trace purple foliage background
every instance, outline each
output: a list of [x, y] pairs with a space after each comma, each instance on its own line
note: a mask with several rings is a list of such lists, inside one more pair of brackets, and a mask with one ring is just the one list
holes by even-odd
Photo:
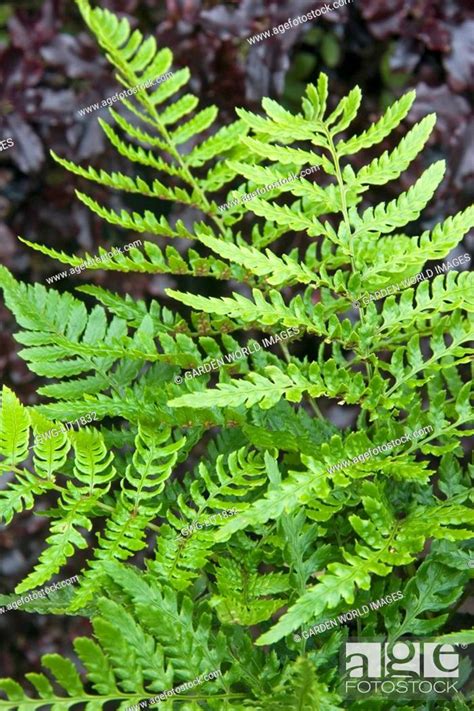
[[[323, 69], [329, 74], [333, 105], [357, 83], [363, 90], [363, 108], [354, 128], [361, 131], [391, 101], [408, 88], [417, 88], [417, 100], [408, 120], [410, 125], [431, 110], [439, 114], [435, 134], [424, 154], [405, 174], [401, 185], [390, 185], [377, 192], [377, 199], [392, 197], [413, 182], [424, 166], [439, 158], [447, 159], [447, 176], [431, 207], [425, 211], [419, 226], [424, 229], [471, 203], [474, 190], [474, 123], [468, 98], [474, 81], [474, 7], [468, 0], [357, 0], [319, 19], [252, 45], [247, 38], [325, 3], [303, 0], [247, 0], [223, 2], [206, 0], [103, 0], [99, 5], [127, 15], [132, 23], [174, 51], [176, 68], [189, 65], [192, 75], [191, 90], [199, 96], [203, 105], [218, 104], [222, 124], [234, 119], [236, 105], [257, 110], [263, 95], [281, 99], [293, 110], [305, 84]], [[81, 117], [77, 110], [114, 94], [119, 85], [86, 29], [72, 0], [18, 0], [0, 5], [0, 140], [13, 137], [15, 148], [0, 152], [0, 261], [24, 281], [44, 283], [45, 278], [61, 270], [61, 265], [28, 249], [16, 239], [17, 235], [72, 253], [135, 240], [135, 235], [109, 228], [75, 199], [74, 190], [81, 184], [50, 159], [49, 151], [110, 170], [127, 169], [105, 140], [96, 122], [103, 110]], [[5, 642], [0, 652], [0, 675], [21, 678], [25, 671], [39, 671], [39, 657], [45, 652], [70, 650], [70, 639], [88, 631], [88, 623], [80, 618], [48, 618], [16, 611], [0, 616], [0, 634]], [[5, 530], [0, 529], [0, 592], [9, 592], [32, 567], [44, 543], [45, 522], [26, 513]], [[39, 379], [29, 373], [17, 354], [18, 347], [11, 335], [16, 328], [8, 312], [0, 304], [0, 374], [26, 403], [34, 402]], [[90, 272], [59, 283], [59, 289], [71, 289], [86, 280], [139, 297], [161, 294], [164, 285], [174, 285], [170, 277], [145, 278], [101, 272]], [[117, 210], [130, 205], [125, 197], [94, 186], [94, 197]]]

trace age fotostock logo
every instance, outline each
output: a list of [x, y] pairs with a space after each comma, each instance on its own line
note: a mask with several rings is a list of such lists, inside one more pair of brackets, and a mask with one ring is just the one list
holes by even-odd
[[340, 689], [346, 697], [359, 698], [373, 696], [389, 698], [418, 699], [434, 694], [438, 697], [450, 697], [459, 690], [459, 672], [460, 654], [454, 645], [428, 641], [416, 641], [404, 639], [393, 643], [357, 641], [346, 642], [342, 651], [341, 664], [341, 675], [342, 681]]

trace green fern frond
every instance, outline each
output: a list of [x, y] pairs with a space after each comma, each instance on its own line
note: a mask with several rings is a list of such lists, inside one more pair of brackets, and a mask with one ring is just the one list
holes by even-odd
[[146, 529], [152, 517], [132, 510], [119, 500], [107, 520], [103, 533], [98, 535], [98, 544], [94, 552], [94, 559], [89, 561], [87, 569], [83, 571], [79, 582], [79, 586], [70, 604], [70, 610], [74, 612], [82, 609], [89, 604], [99, 593], [104, 594], [107, 588], [106, 563], [117, 560], [124, 561], [146, 547]]
[[241, 245], [234, 245], [216, 238], [208, 234], [197, 233], [197, 237], [201, 242], [221, 256], [245, 267], [253, 273], [260, 277], [267, 277], [268, 282], [272, 287], [295, 281], [306, 284], [312, 282], [317, 285], [320, 281], [316, 275], [310, 269], [285, 255], [283, 258], [279, 258], [269, 250], [264, 254], [254, 248]]
[[418, 218], [422, 210], [429, 202], [444, 176], [445, 170], [445, 165], [443, 161], [439, 161], [430, 166], [411, 188], [397, 199], [390, 202], [386, 205], [382, 203], [375, 208], [368, 208], [360, 217], [352, 207], [349, 211], [349, 217], [355, 229], [354, 238], [360, 234], [370, 232], [387, 233]]
[[[183, 181], [188, 177], [182, 168], [175, 166], [161, 158], [153, 154], [151, 150], [146, 151], [140, 146], [125, 143], [109, 124], [99, 118], [99, 124], [112, 145], [117, 149], [118, 153], [130, 161], [142, 165], [150, 167], [158, 171], [163, 172], [171, 176], [180, 177]], [[92, 176], [97, 175], [101, 178], [102, 173], [91, 172], [84, 174], [84, 170], [72, 163], [64, 160], [53, 154], [56, 161], [75, 174], [79, 175], [88, 179], [98, 181]], [[120, 116], [114, 112], [114, 117]]]
[[51, 153], [58, 163], [74, 174], [85, 179], [113, 189], [120, 190], [134, 194], [139, 194], [147, 196], [175, 202], [182, 202], [189, 205], [194, 205], [193, 197], [185, 191], [181, 189], [175, 191], [164, 186], [159, 180], [155, 179], [151, 185], [145, 182], [142, 178], [138, 177], [134, 179], [121, 173], [108, 173], [102, 169], [99, 173], [91, 167], [86, 170], [69, 161], [60, 158], [53, 153]]
[[170, 296], [193, 308], [209, 313], [224, 315], [240, 320], [244, 323], [260, 322], [268, 326], [280, 323], [288, 327], [302, 327], [312, 332], [325, 331], [324, 326], [316, 316], [315, 322], [310, 320], [306, 313], [305, 304], [299, 295], [287, 307], [278, 291], [272, 290], [269, 295], [271, 303], [265, 300], [260, 291], [256, 289], [252, 291], [253, 301], [236, 293], [233, 297], [216, 298], [182, 293], [168, 288], [165, 292]]
[[26, 410], [20, 403], [15, 394], [7, 387], [3, 385], [0, 407], [0, 454], [7, 459], [5, 462], [1, 462], [0, 467], [4, 469], [24, 460], [27, 457], [29, 437], [30, 419]]
[[[361, 185], [384, 184], [399, 177], [407, 168], [424, 147], [433, 130], [436, 120], [435, 114], [430, 114], [424, 118], [411, 129], [392, 152], [385, 151], [380, 157], [373, 160], [370, 164], [363, 167], [356, 175], [355, 181]], [[350, 185], [350, 174], [343, 176]]]
[[414, 276], [421, 271], [426, 261], [444, 258], [462, 239], [474, 225], [474, 205], [439, 224], [431, 231], [426, 231], [419, 237], [411, 237], [400, 235], [384, 236], [377, 239], [371, 234], [366, 237], [360, 235], [358, 244], [355, 250], [355, 257], [358, 262], [365, 262], [362, 274], [362, 282], [372, 291], [386, 286], [389, 280], [398, 283], [402, 283], [404, 279]]
[[17, 474], [14, 481], [9, 484], [8, 488], [4, 489], [0, 492], [0, 518], [5, 524], [9, 524], [16, 513], [20, 513], [33, 508], [36, 498], [53, 488], [51, 482], [44, 480], [28, 471], [25, 471], [21, 474]]
[[91, 531], [92, 524], [88, 516], [93, 509], [96, 500], [100, 495], [98, 492], [84, 500], [79, 497], [75, 500], [70, 499], [65, 506], [58, 511], [61, 515], [50, 527], [51, 534], [46, 540], [47, 546], [41, 554], [33, 571], [15, 588], [15, 592], [21, 593], [44, 584], [60, 571], [70, 557], [74, 555], [77, 550], [85, 549], [89, 544], [80, 529]]
[[[234, 676], [221, 668], [224, 663], [238, 669], [239, 663], [234, 661], [227, 651], [222, 632], [214, 633], [209, 630], [209, 613], [193, 604], [189, 597], [180, 601], [169, 588], [163, 589], [151, 580], [118, 565], [108, 563], [109, 578], [125, 605], [103, 597], [98, 600], [92, 623], [95, 639], [80, 637], [75, 640], [74, 648], [87, 677], [83, 682], [75, 664], [67, 658], [54, 654], [43, 655], [42, 662], [44, 669], [51, 673], [54, 685], [46, 674], [27, 674], [36, 692], [35, 696], [28, 695], [18, 683], [8, 679], [0, 679], [0, 688], [7, 696], [9, 700], [0, 700], [0, 708], [7, 710], [24, 708], [39, 709], [47, 704], [55, 708], [64, 708], [79, 704], [88, 709], [103, 709], [112, 703], [121, 711], [189, 682], [189, 689], [181, 688], [181, 698], [185, 703], [195, 705], [193, 699], [207, 699], [213, 709], [222, 708], [222, 699], [254, 699], [251, 688], [230, 691]], [[203, 675], [216, 672], [216, 677], [206, 681]], [[248, 641], [243, 640], [240, 644], [244, 653]]]
[[[365, 590], [369, 588], [372, 575], [385, 576], [390, 572], [394, 564], [406, 564], [413, 560], [424, 544], [427, 538], [433, 536], [451, 540], [466, 540], [472, 537], [472, 529], [457, 529], [453, 526], [460, 523], [474, 524], [474, 513], [468, 508], [447, 503], [431, 507], [420, 507], [418, 511], [403, 522], [396, 523], [389, 515], [388, 508], [383, 511], [369, 495], [364, 502], [364, 507], [371, 507], [371, 516], [376, 523], [368, 527], [354, 516], [351, 522], [357, 532], [362, 533], [366, 540], [370, 533], [370, 546], [356, 543], [355, 554], [343, 551], [345, 562], [332, 563], [327, 566], [329, 572], [320, 578], [320, 582], [312, 588], [308, 589], [271, 630], [260, 637], [257, 644], [267, 644], [273, 642], [297, 628], [300, 624], [308, 621], [322, 614], [326, 608], [330, 609], [336, 606], [342, 597], [347, 604], [353, 604], [355, 587]], [[366, 488], [373, 487], [367, 483]], [[377, 536], [372, 535], [378, 530]]]
[[[217, 544], [214, 535], [215, 527], [225, 522], [230, 510], [233, 514], [245, 505], [243, 501], [266, 482], [265, 466], [261, 454], [241, 448], [228, 456], [218, 455], [215, 461], [201, 462], [196, 473], [196, 477], [185, 478], [182, 486], [178, 490], [176, 504], [172, 503], [166, 515], [171, 525], [162, 526], [160, 530], [161, 534], [157, 541], [155, 562], [149, 563], [149, 568], [161, 578], [168, 581], [178, 590], [184, 590], [195, 580], [210, 558]], [[189, 504], [185, 493], [188, 486], [193, 503], [198, 508], [192, 508]], [[179, 510], [179, 517], [174, 510], [175, 504]], [[224, 511], [226, 516], [220, 514]]]
[[204, 258], [192, 248], [185, 256], [176, 249], [168, 245], [164, 251], [151, 241], [142, 242], [143, 250], [133, 246], [127, 245], [126, 253], [115, 250], [112, 255], [100, 246], [98, 252], [98, 257], [94, 257], [86, 252], [82, 257], [71, 255], [22, 239], [28, 246], [61, 262], [78, 268], [82, 265], [92, 271], [102, 270], [107, 271], [132, 272], [155, 274], [167, 274], [188, 275], [197, 277], [211, 276], [217, 279], [226, 279], [230, 277], [238, 279], [244, 279], [247, 273], [245, 269], [227, 264], [214, 258]]
[[284, 593], [290, 588], [288, 575], [276, 573], [261, 575], [256, 571], [248, 570], [236, 561], [224, 559], [216, 569], [216, 578], [217, 594], [213, 595], [209, 604], [215, 609], [221, 623], [225, 624], [254, 625], [267, 620], [286, 602], [287, 597], [268, 597], [272, 595]]
[[157, 512], [157, 496], [162, 492], [166, 481], [171, 475], [178, 458], [178, 453], [186, 443], [184, 436], [175, 442], [170, 437], [171, 431], [167, 429], [157, 436], [156, 430], [139, 423], [138, 433], [135, 442], [135, 450], [132, 460], [132, 464], [128, 466], [122, 485], [124, 499], [133, 505], [135, 511], [146, 512], [149, 507], [146, 503], [155, 500], [154, 512]]
[[152, 211], [146, 210], [142, 216], [138, 212], [128, 213], [123, 209], [120, 214], [104, 207], [84, 193], [76, 191], [77, 198], [82, 202], [93, 212], [106, 221], [111, 224], [117, 225], [125, 229], [140, 233], [146, 232], [162, 236], [171, 237], [177, 237], [182, 236], [179, 232], [171, 228], [163, 214], [158, 220]]
[[112, 452], [108, 452], [103, 440], [102, 435], [96, 430], [82, 427], [80, 431], [71, 433], [70, 436], [75, 451], [74, 475], [76, 479], [86, 485], [87, 492], [90, 496], [100, 491], [103, 493], [108, 490], [109, 486], [107, 485], [115, 476], [116, 471], [112, 463], [114, 456]]
[[330, 691], [328, 682], [320, 679], [315, 664], [306, 657], [299, 657], [297, 660], [288, 665], [283, 676], [277, 685], [268, 696], [262, 697], [250, 707], [260, 711], [297, 711], [304, 709], [308, 711], [340, 711], [343, 707], [341, 698], [337, 692]]
[[[351, 378], [347, 370], [335, 371], [333, 362], [329, 361], [325, 370], [320, 370], [315, 364], [310, 368], [307, 379], [295, 365], [290, 364], [285, 372], [274, 366], [268, 366], [264, 368], [265, 375], [250, 373], [247, 380], [233, 381], [229, 383], [217, 383], [217, 390], [195, 393], [181, 396], [169, 402], [170, 407], [236, 407], [243, 404], [248, 408], [257, 404], [263, 409], [270, 409], [284, 396], [289, 402], [300, 402], [305, 392], [311, 397], [344, 395], [345, 402], [358, 402], [365, 387], [362, 377]], [[323, 381], [327, 376], [327, 384]]]
[[387, 109], [385, 113], [376, 123], [371, 125], [368, 129], [358, 136], [354, 136], [347, 140], [337, 142], [337, 152], [339, 156], [352, 155], [363, 149], [369, 148], [379, 143], [392, 133], [395, 129], [407, 115], [416, 97], [415, 91], [409, 91]]
[[[44, 417], [37, 410], [31, 410], [29, 414], [35, 435], [35, 439], [33, 449], [34, 456], [33, 461], [35, 470], [38, 475], [52, 481], [56, 472], [61, 471], [67, 459], [71, 446], [71, 442], [66, 433], [62, 428], [58, 429], [54, 427], [54, 423]], [[49, 436], [52, 432], [53, 436]]]
[[[472, 388], [465, 375], [472, 356], [473, 275], [449, 270], [469, 260], [466, 254], [423, 278], [427, 263], [447, 257], [474, 224], [473, 206], [420, 234], [416, 224], [444, 177], [444, 162], [434, 162], [395, 199], [377, 203], [372, 188], [400, 178], [428, 144], [436, 117], [425, 115], [396, 144], [357, 162], [351, 156], [394, 135], [416, 97], [409, 91], [361, 134], [350, 134], [363, 97], [357, 85], [336, 103], [324, 73], [308, 86], [296, 113], [265, 97], [260, 112], [237, 109], [238, 120], [222, 127], [215, 106], [203, 107], [189, 90], [190, 70], [173, 66], [173, 54], [108, 10], [77, 0], [82, 15], [123, 85], [120, 108], [98, 123], [125, 168], [112, 172], [53, 156], [63, 170], [92, 183], [90, 195], [76, 193], [85, 206], [111, 225], [164, 239], [137, 242], [111, 257], [100, 245], [97, 262], [23, 239], [36, 252], [70, 266], [69, 276], [86, 269], [167, 276], [165, 294], [186, 307], [183, 315], [150, 298], [140, 300], [93, 285], [79, 286], [79, 298], [38, 285], [24, 286], [1, 266], [0, 283], [7, 305], [19, 324], [20, 355], [44, 382], [38, 390], [39, 403], [26, 407], [5, 387], [0, 410], [0, 515], [8, 525], [16, 514], [33, 508], [50, 520], [50, 531], [34, 568], [16, 587], [17, 594], [44, 584], [70, 564], [78, 565], [78, 583], [65, 596], [25, 605], [25, 612], [79, 614], [91, 620], [93, 634], [75, 641], [78, 664], [56, 654], [42, 658], [46, 673], [27, 674], [29, 692], [12, 680], [0, 680], [0, 709], [129, 709], [162, 701], [159, 694], [182, 683], [199, 684], [164, 705], [224, 711], [343, 708], [336, 659], [352, 628], [264, 649], [301, 627], [401, 590], [405, 596], [357, 621], [357, 636], [396, 640], [407, 634], [455, 643], [467, 632], [445, 633], [470, 576], [469, 541], [473, 538], [472, 472], [465, 462], [463, 443], [472, 433]], [[96, 185], [143, 197], [144, 207], [116, 209], [94, 193]], [[184, 216], [160, 214], [167, 203], [186, 206]], [[401, 700], [374, 700], [381, 711]], [[466, 679], [470, 670], [466, 659], [459, 665]], [[454, 702], [467, 710], [461, 691]], [[202, 676], [217, 670], [214, 681]]]

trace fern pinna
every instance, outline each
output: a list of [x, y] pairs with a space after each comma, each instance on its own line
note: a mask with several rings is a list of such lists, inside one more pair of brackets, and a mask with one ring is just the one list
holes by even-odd
[[[307, 87], [300, 113], [293, 115], [272, 99], [264, 99], [262, 116], [241, 109], [234, 124], [216, 129], [216, 107], [198, 108], [198, 100], [185, 89], [191, 73], [175, 68], [156, 90], [142, 85], [173, 68], [173, 55], [108, 11], [76, 0], [83, 17], [125, 88], [141, 87], [100, 125], [111, 145], [130, 162], [130, 174], [100, 172], [54, 156], [63, 167], [83, 180], [157, 199], [157, 215], [166, 201], [194, 209], [194, 221], [157, 217], [153, 211], [117, 213], [82, 191], [76, 196], [111, 225], [157, 237], [90, 267], [125, 272], [213, 278], [234, 286], [214, 296], [168, 288], [168, 297], [188, 308], [175, 312], [153, 300], [147, 303], [93, 285], [78, 287], [79, 296], [17, 282], [5, 268], [0, 269], [0, 286], [19, 327], [16, 337], [30, 370], [48, 381], [37, 390], [43, 403], [26, 407], [8, 387], [3, 388], [0, 419], [1, 486], [0, 511], [5, 524], [46, 497], [54, 505], [42, 513], [51, 519], [50, 532], [35, 568], [1, 603], [49, 582], [83, 548], [88, 555], [75, 587], [23, 605], [24, 611], [88, 615], [95, 639], [78, 638], [74, 646], [81, 665], [51, 653], [42, 660], [54, 679], [36, 672], [26, 675], [35, 693], [6, 678], [0, 681], [2, 709], [126, 708], [218, 669], [218, 678], [170, 697], [163, 708], [210, 709], [359, 709], [339, 695], [337, 653], [350, 632], [348, 625], [305, 640], [294, 631], [399, 590], [403, 598], [357, 621], [357, 635], [397, 640], [403, 635], [436, 635], [439, 640], [473, 641], [469, 630], [451, 631], [450, 618], [463, 599], [470, 573], [468, 545], [473, 535], [472, 487], [461, 441], [472, 433], [469, 377], [474, 296], [472, 273], [454, 272], [423, 280], [375, 304], [361, 299], [362, 295], [420, 274], [427, 261], [444, 259], [474, 224], [473, 206], [416, 237], [400, 230], [418, 219], [444, 178], [444, 162], [433, 162], [397, 200], [372, 205], [370, 188], [398, 179], [427, 144], [436, 120], [432, 113], [414, 125], [394, 147], [355, 171], [350, 156], [384, 142], [400, 125], [414, 101], [414, 91], [403, 96], [360, 135], [347, 131], [362, 104], [357, 86], [331, 110], [325, 74]], [[325, 415], [328, 401], [358, 409], [357, 421], [341, 432]], [[234, 198], [300, 173], [305, 166], [320, 168], [310, 179], [294, 177], [244, 202]], [[33, 249], [74, 267], [84, 259], [24, 240]], [[198, 527], [205, 516], [232, 509], [230, 518]], [[377, 699], [364, 708], [391, 709], [391, 700]], [[188, 240], [188, 252], [166, 244], [166, 239]], [[59, 424], [78, 418], [87, 424], [70, 431]], [[251, 347], [265, 334], [274, 348]], [[455, 708], [469, 708], [460, 693]], [[385, 442], [404, 442], [385, 453]], [[436, 708], [452, 708], [449, 701], [438, 700]], [[403, 708], [428, 708], [415, 700]], [[219, 369], [201, 367], [222, 359]], [[287, 340], [278, 335], [291, 328], [293, 336]], [[179, 533], [192, 525], [192, 537]], [[378, 447], [376, 456], [359, 456]]]

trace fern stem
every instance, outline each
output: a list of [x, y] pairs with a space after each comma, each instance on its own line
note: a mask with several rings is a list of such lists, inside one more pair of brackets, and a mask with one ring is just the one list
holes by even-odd
[[[322, 413], [314, 399], [310, 396], [308, 396], [308, 400], [310, 405], [317, 417], [323, 420], [325, 419]], [[289, 365], [291, 362], [291, 357], [287, 346], [285, 342], [280, 342], [279, 344], [286, 360]]]
[[291, 355], [290, 357], [289, 351], [287, 345], [283, 342], [279, 342], [279, 344], [286, 360], [289, 365], [291, 361]]
[[308, 396], [308, 400], [310, 405], [314, 412], [321, 420], [325, 420], [324, 416], [321, 411], [319, 407], [315, 401], [312, 397]]
[[[344, 181], [342, 175], [339, 157], [331, 135], [327, 127], [324, 124], [324, 129], [328, 142], [328, 148], [332, 157], [341, 198], [341, 207], [344, 221], [348, 235], [349, 241], [349, 253], [353, 274], [357, 272], [354, 253], [353, 234], [348, 213], [346, 197], [346, 191]], [[369, 354], [367, 353], [363, 356], [369, 380], [372, 380], [372, 370], [370, 362], [367, 359]], [[363, 319], [364, 313], [362, 307], [359, 307], [359, 311], [361, 324], [363, 324]]]
[[[95, 504], [101, 508], [110, 512], [114, 512], [115, 510], [114, 508], [108, 505], [98, 501]], [[159, 533], [161, 528], [151, 523], [146, 523], [146, 527], [155, 532]]]
[[330, 151], [336, 173], [336, 176], [340, 192], [341, 200], [341, 208], [349, 239], [350, 258], [354, 274], [357, 270], [356, 269], [353, 245], [353, 236], [348, 213], [345, 188], [344, 180], [343, 179], [338, 155], [331, 134], [325, 125], [324, 128], [328, 142], [329, 151]]

